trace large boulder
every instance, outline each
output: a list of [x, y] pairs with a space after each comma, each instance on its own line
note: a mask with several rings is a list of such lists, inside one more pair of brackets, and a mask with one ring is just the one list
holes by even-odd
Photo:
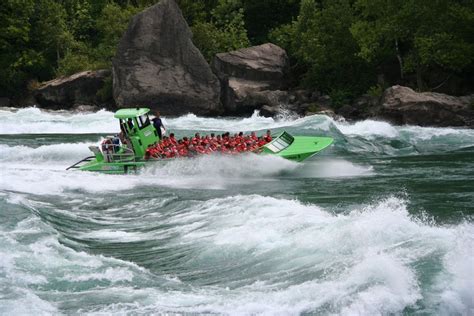
[[106, 80], [111, 74], [110, 70], [99, 70], [95, 71], [84, 71], [66, 77], [62, 77], [49, 81], [43, 83], [32, 92], [38, 106], [43, 108], [58, 109], [70, 109], [78, 105], [84, 104], [110, 107], [111, 105], [98, 94], [99, 90], [106, 84]]
[[246, 113], [262, 106], [265, 104], [260, 92], [284, 89], [286, 85], [285, 78], [288, 68], [288, 58], [285, 50], [276, 45], [269, 43], [262, 45], [246, 48], [226, 53], [218, 53], [213, 60], [212, 65], [214, 71], [221, 81], [222, 89], [222, 102], [228, 113]]
[[219, 114], [222, 110], [220, 102], [220, 82], [212, 72], [209, 65], [196, 47], [192, 44], [192, 34], [179, 8], [174, 0], [161, 0], [160, 2], [133, 17], [125, 33], [120, 41], [116, 55], [113, 61], [113, 92], [115, 101], [119, 107], [145, 106], [160, 110], [163, 115], [178, 115], [190, 112], [203, 115]]
[[428, 92], [418, 93], [407, 87], [396, 86], [386, 89], [382, 97], [378, 115], [398, 124], [405, 124], [425, 126], [474, 126], [474, 95], [462, 97], [456, 97], [444, 94]]

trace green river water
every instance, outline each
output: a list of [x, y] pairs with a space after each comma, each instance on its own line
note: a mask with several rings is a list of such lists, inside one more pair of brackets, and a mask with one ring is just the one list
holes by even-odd
[[87, 147], [118, 131], [118, 124], [107, 111], [85, 114], [66, 112], [43, 112], [35, 108], [17, 110], [0, 108], [0, 315], [82, 314], [99, 315], [185, 314], [280, 315], [314, 314], [321, 315], [472, 315], [474, 311], [474, 130], [464, 129], [397, 126], [375, 121], [352, 123], [337, 122], [325, 116], [272, 119], [256, 115], [246, 118], [203, 118], [192, 115], [164, 119], [165, 126], [179, 137], [195, 133], [255, 131], [259, 134], [270, 128], [275, 133], [285, 130], [296, 135], [330, 136], [335, 139], [334, 145], [309, 161], [300, 164], [269, 156], [209, 156], [154, 164], [136, 175], [108, 175], [65, 170], [69, 165], [89, 155]]

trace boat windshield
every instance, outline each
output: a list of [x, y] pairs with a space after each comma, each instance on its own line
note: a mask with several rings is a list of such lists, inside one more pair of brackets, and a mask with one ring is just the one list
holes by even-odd
[[141, 130], [149, 125], [150, 125], [150, 121], [148, 115], [149, 114], [144, 114], [146, 115], [142, 115], [137, 118], [138, 125]]
[[277, 153], [285, 149], [293, 142], [294, 138], [294, 137], [289, 134], [285, 132], [278, 137], [268, 144], [266, 145], [266, 149], [267, 148], [274, 153]]

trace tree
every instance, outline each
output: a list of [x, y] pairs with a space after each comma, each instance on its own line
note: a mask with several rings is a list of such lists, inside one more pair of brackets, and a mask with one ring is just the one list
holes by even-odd
[[281, 25], [289, 23], [298, 16], [300, 4], [300, 0], [262, 0], [258, 1], [252, 0], [243, 0], [243, 6], [245, 13], [244, 20], [245, 18], [245, 24], [247, 28], [249, 38], [253, 44], [260, 44], [268, 41], [268, 33], [273, 29]]
[[193, 35], [193, 41], [201, 51], [205, 58], [209, 61], [213, 58], [216, 53], [229, 51], [249, 46], [249, 42], [243, 17], [244, 13], [240, 0], [219, 0], [217, 5], [211, 12], [211, 22], [198, 22], [192, 27]]
[[25, 88], [29, 80], [46, 80], [51, 78], [64, 50], [63, 42], [67, 37], [67, 30], [65, 21], [66, 15], [62, 5], [52, 0], [6, 0], [0, 8], [0, 74], [3, 79], [0, 85], [0, 93], [8, 95], [18, 94], [21, 90]]
[[424, 90], [423, 74], [427, 72], [435, 72], [440, 69], [450, 72], [459, 72], [473, 64], [474, 46], [472, 34], [474, 34], [474, 5], [472, 1], [441, 0], [426, 1], [384, 0], [358, 0], [355, 4], [361, 18], [351, 26], [351, 31], [360, 47], [359, 55], [368, 61], [372, 61], [381, 64], [389, 62], [391, 58], [396, 58], [399, 64], [400, 77], [403, 81], [405, 74], [415, 73], [418, 89]]
[[341, 102], [350, 97], [366, 91], [373, 82], [375, 76], [371, 74], [372, 68], [370, 64], [357, 55], [359, 48], [350, 31], [350, 27], [356, 18], [354, 10], [349, 0], [329, 0], [318, 2], [311, 0], [302, 0], [300, 9], [300, 13], [296, 21], [290, 24], [272, 31], [272, 38], [279, 44], [286, 48], [296, 62], [304, 65], [303, 84], [308, 87], [317, 88], [327, 93], [335, 95]]

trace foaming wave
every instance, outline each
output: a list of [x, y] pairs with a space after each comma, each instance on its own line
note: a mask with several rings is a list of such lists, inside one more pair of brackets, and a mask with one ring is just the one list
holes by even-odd
[[340, 159], [330, 159], [332, 160], [327, 159], [320, 159], [317, 161], [311, 161], [304, 164], [299, 167], [294, 173], [297, 177], [316, 178], [330, 178], [353, 177], [373, 176], [375, 173], [373, 167], [369, 165], [359, 165], [346, 160]]
[[113, 117], [113, 113], [103, 110], [93, 113], [81, 113], [66, 111], [47, 111], [32, 107], [16, 110], [16, 111], [0, 109], [0, 134], [37, 134], [58, 133], [71, 134], [94, 133], [115, 133], [119, 131], [117, 120]]
[[[25, 238], [25, 234], [37, 234], [36, 230], [29, 233], [24, 230], [26, 226], [46, 224], [37, 219], [32, 223], [31, 218], [7, 233], [0, 235], [0, 258], [4, 274], [9, 282], [1, 282], [9, 289], [16, 287], [22, 290], [36, 285], [41, 288], [42, 301], [16, 296], [10, 300], [5, 313], [14, 310], [14, 302], [38, 303], [38, 312], [57, 313], [55, 306], [46, 300], [51, 300], [67, 310], [93, 314], [116, 313], [193, 313], [260, 314], [397, 314], [412, 310], [422, 313], [446, 314], [451, 313], [468, 314], [473, 305], [470, 299], [473, 295], [471, 269], [472, 265], [473, 223], [463, 223], [455, 226], [439, 227], [410, 216], [405, 198], [390, 197], [348, 209], [344, 214], [335, 214], [317, 205], [287, 199], [256, 195], [237, 195], [197, 202], [187, 208], [162, 219], [162, 229], [174, 231], [159, 245], [160, 258], [168, 247], [183, 260], [174, 262], [174, 271], [181, 282], [172, 282], [135, 265], [115, 259], [78, 252], [63, 246], [50, 234], [41, 238]], [[114, 242], [124, 239], [131, 242], [127, 236], [114, 235], [107, 240]], [[198, 270], [199, 278], [188, 283], [186, 276]], [[80, 304], [70, 303], [80, 287]], [[19, 196], [8, 199], [13, 203], [23, 203]], [[34, 290], [28, 290], [32, 295], [36, 295]]]
[[61, 144], [45, 145], [35, 148], [20, 145], [16, 146], [0, 145], [0, 163], [8, 163], [8, 167], [10, 168], [14, 165], [19, 165], [21, 164], [33, 167], [38, 164], [44, 165], [45, 164], [57, 166], [63, 170], [63, 164], [67, 164], [75, 162], [88, 155], [92, 155], [88, 148], [89, 145], [94, 145], [94, 143], [65, 143]]
[[[165, 162], [158, 162], [154, 165], [147, 168], [142, 174], [153, 177], [148, 181], [155, 181], [163, 185], [188, 188], [194, 187], [198, 188], [219, 189], [225, 188], [227, 184], [236, 183], [246, 183], [264, 178], [273, 177], [297, 168], [300, 164], [275, 156], [269, 155], [265, 156], [250, 154], [240, 154], [235, 156], [223, 155], [211, 155], [200, 156], [194, 159], [177, 159]], [[150, 180], [154, 178], [159, 180]]]
[[258, 111], [255, 111], [251, 117], [243, 118], [209, 118], [199, 117], [193, 114], [189, 114], [176, 118], [166, 118], [165, 123], [168, 126], [174, 129], [196, 130], [209, 131], [227, 131], [232, 132], [247, 131], [255, 131], [267, 129], [273, 129], [289, 127], [301, 127], [307, 129], [328, 129], [328, 125], [331, 121], [328, 116], [320, 115], [316, 115], [300, 118], [296, 118], [292, 116], [282, 116], [277, 119], [260, 116]]
[[[413, 309], [423, 313], [468, 313], [473, 306], [470, 298], [473, 294], [470, 269], [471, 260], [469, 255], [457, 256], [460, 250], [467, 255], [472, 248], [472, 224], [465, 223], [454, 227], [437, 227], [410, 216], [404, 199], [391, 197], [349, 210], [346, 214], [335, 215], [313, 204], [304, 204], [295, 200], [279, 199], [257, 195], [239, 195], [202, 202], [188, 212], [182, 212], [166, 221], [167, 225], [192, 228], [175, 230], [173, 244], [188, 249], [177, 271], [200, 269], [200, 278], [210, 277], [204, 272], [212, 273], [214, 286], [194, 286], [190, 289], [164, 292], [154, 288], [133, 289], [123, 286], [122, 291], [135, 295], [135, 302], [110, 303], [92, 312], [184, 313], [283, 314], [315, 313], [320, 314], [397, 314]], [[418, 267], [433, 264], [438, 265], [434, 272], [427, 274]], [[438, 285], [431, 289], [432, 282]], [[112, 290], [112, 298], [117, 294]]]
[[226, 156], [221, 155], [201, 156], [195, 159], [178, 159], [167, 161], [159, 161], [152, 163], [138, 175], [112, 175], [90, 172], [64, 170], [68, 165], [62, 161], [60, 165], [51, 163], [49, 158], [45, 161], [41, 161], [47, 165], [29, 165], [33, 163], [28, 160], [24, 163], [4, 163], [4, 170], [0, 183], [0, 189], [36, 194], [59, 194], [65, 191], [78, 190], [89, 192], [107, 192], [128, 190], [140, 186], [161, 186], [183, 188], [223, 189], [232, 184], [244, 184], [250, 181], [259, 181], [263, 178], [273, 177], [297, 168], [299, 164], [274, 156], [244, 155]]
[[390, 138], [395, 138], [399, 136], [397, 128], [386, 122], [377, 121], [371, 120], [366, 120], [358, 122], [354, 123], [348, 123], [338, 122], [334, 121], [334, 123], [341, 132], [346, 135], [356, 135], [363, 136], [371, 138], [371, 137], [380, 136]]
[[[81, 295], [89, 296], [88, 292], [97, 288], [97, 281], [102, 282], [100, 287], [119, 288], [124, 284], [140, 283], [148, 279], [149, 273], [144, 269], [130, 263], [115, 259], [75, 251], [61, 244], [54, 233], [37, 217], [30, 215], [12, 227], [2, 222], [0, 226], [0, 278], [2, 297], [2, 304], [0, 304], [0, 315], [29, 315], [33, 313], [43, 315], [62, 314], [65, 308], [76, 312], [86, 305], [76, 307], [69, 295], [75, 296], [75, 291], [80, 288]], [[16, 203], [29, 203], [19, 195], [12, 194], [10, 201]], [[158, 277], [159, 283], [166, 284], [170, 281]], [[25, 230], [26, 226], [35, 229], [31, 230]], [[89, 299], [94, 299], [92, 294]]]
[[[217, 298], [213, 304], [205, 301], [184, 311], [210, 311], [219, 313], [231, 310], [236, 313], [273, 313], [277, 311], [291, 314], [308, 312], [354, 314], [372, 314], [399, 313], [415, 305], [429, 289], [421, 287], [427, 282], [419, 280], [417, 266], [441, 259], [442, 265], [439, 277], [448, 283], [443, 286], [444, 292], [432, 301], [439, 310], [452, 310], [463, 313], [473, 307], [470, 298], [473, 294], [472, 280], [470, 271], [472, 260], [468, 255], [454, 258], [460, 249], [453, 249], [452, 244], [460, 244], [460, 248], [465, 255], [472, 249], [472, 224], [462, 224], [468, 228], [468, 234], [458, 234], [459, 227], [436, 227], [409, 216], [404, 199], [392, 197], [351, 211], [346, 215], [333, 215], [314, 205], [256, 195], [252, 196], [238, 196], [208, 201], [187, 217], [183, 215], [175, 219], [178, 226], [198, 221], [202, 223], [200, 228], [182, 232], [181, 243], [189, 245], [204, 244], [209, 245], [205, 253], [195, 260], [213, 261], [234, 251], [243, 254], [251, 252], [252, 258], [243, 258], [241, 264], [246, 267], [245, 275], [256, 277], [255, 282], [232, 291], [213, 293]], [[267, 266], [265, 273], [256, 267]], [[237, 265], [234, 269], [241, 274], [241, 268]], [[305, 276], [303, 282], [299, 282], [300, 274]], [[438, 279], [431, 275], [426, 277]]]
[[73, 190], [77, 190], [94, 193], [99, 192], [107, 192], [128, 190], [142, 183], [138, 177], [122, 175], [110, 175], [97, 173], [77, 171], [53, 170], [46, 168], [37, 169], [32, 173], [33, 166], [27, 168], [9, 169], [3, 171], [0, 181], [0, 190], [28, 193], [42, 195], [51, 195], [60, 194], [66, 191]]

